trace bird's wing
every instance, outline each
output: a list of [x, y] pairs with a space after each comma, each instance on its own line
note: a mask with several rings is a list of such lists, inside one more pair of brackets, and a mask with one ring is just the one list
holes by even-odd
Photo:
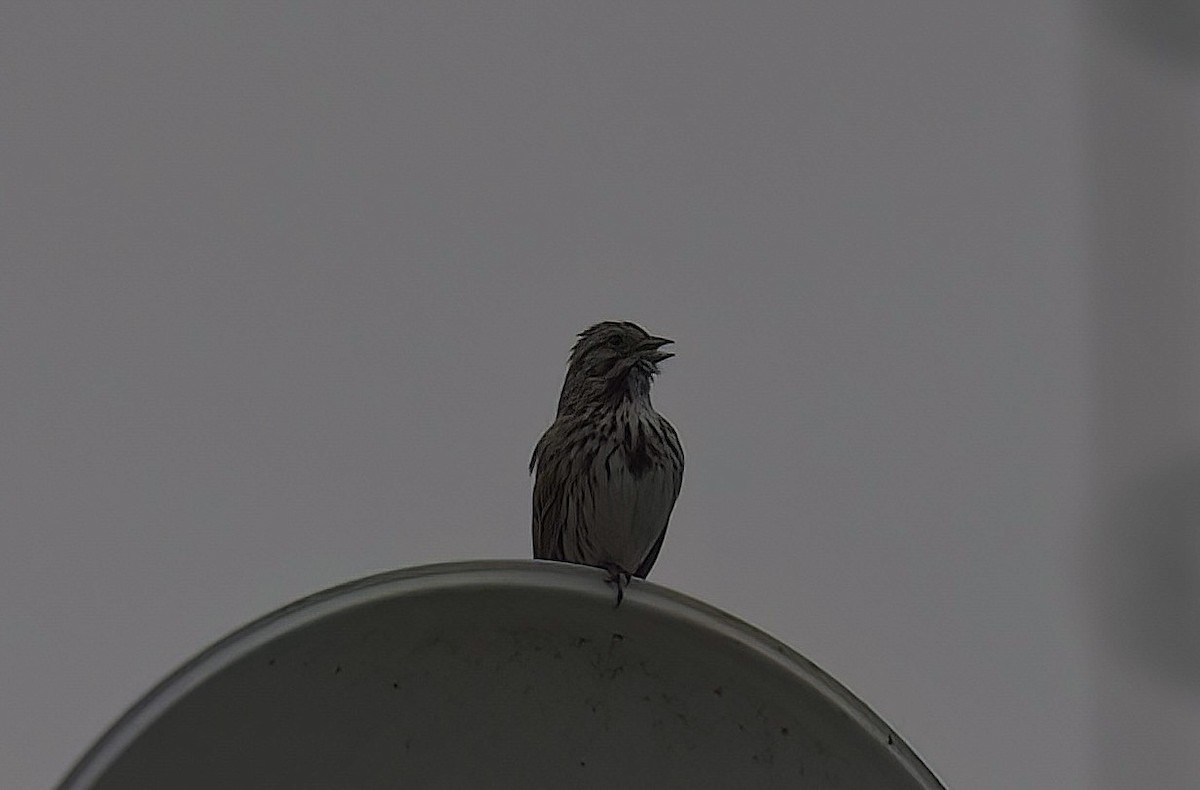
[[653, 566], [662, 547], [664, 541], [666, 530], [666, 524], [664, 524], [657, 540], [646, 557], [638, 568], [633, 574], [637, 578], [645, 579]]
[[684, 465], [682, 449], [674, 429], [664, 419], [663, 424], [668, 440], [668, 449], [663, 466], [656, 465], [655, 471], [647, 475], [648, 492], [652, 501], [656, 501], [657, 507], [650, 508], [655, 518], [660, 520], [657, 539], [633, 575], [645, 579], [656, 561], [662, 546], [672, 510], [681, 488]]
[[561, 487], [554, 484], [557, 459], [550, 457], [545, 448], [545, 436], [535, 448], [531, 464], [531, 471], [536, 470], [532, 504], [532, 536], [534, 557], [538, 559], [553, 559], [562, 560], [564, 553], [562, 543], [565, 517]]

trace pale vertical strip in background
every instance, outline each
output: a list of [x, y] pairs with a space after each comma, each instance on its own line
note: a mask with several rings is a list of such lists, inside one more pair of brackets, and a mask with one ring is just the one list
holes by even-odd
[[1096, 456], [1093, 530], [1089, 567], [1096, 634], [1095, 782], [1098, 787], [1114, 790], [1133, 787], [1186, 788], [1200, 787], [1200, 3], [1113, 1], [1092, 4], [1087, 52], [1088, 140], [1088, 191], [1090, 198], [1096, 363]]

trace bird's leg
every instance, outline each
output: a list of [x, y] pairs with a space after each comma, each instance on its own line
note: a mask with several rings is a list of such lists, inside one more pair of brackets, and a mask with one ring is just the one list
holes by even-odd
[[619, 607], [623, 599], [623, 581], [625, 586], [628, 586], [631, 577], [630, 573], [617, 564], [612, 562], [606, 562], [602, 566], [607, 572], [606, 583], [615, 583], [616, 587], [616, 601], [614, 608]]

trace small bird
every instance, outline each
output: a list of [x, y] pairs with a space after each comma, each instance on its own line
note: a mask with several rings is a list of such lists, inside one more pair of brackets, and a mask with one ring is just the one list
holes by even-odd
[[534, 557], [601, 567], [609, 572], [606, 581], [616, 585], [616, 605], [623, 599], [622, 579], [627, 585], [631, 576], [645, 579], [660, 552], [668, 521], [682, 483], [684, 455], [676, 430], [651, 406], [650, 387], [659, 363], [675, 355], [660, 349], [673, 341], [651, 335], [632, 322], [603, 321], [583, 331], [572, 350], [555, 420], [534, 447], [529, 472], [536, 472], [533, 494], [532, 536]]

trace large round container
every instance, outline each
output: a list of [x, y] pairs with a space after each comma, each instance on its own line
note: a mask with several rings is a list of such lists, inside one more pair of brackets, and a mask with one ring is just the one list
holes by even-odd
[[684, 788], [941, 788], [940, 784], [895, 732], [835, 680], [784, 645], [729, 615], [661, 586], [635, 580], [619, 609], [599, 569], [536, 561], [485, 561], [428, 566], [380, 574], [300, 600], [237, 631], [195, 657], [142, 698], [86, 753], [60, 786], [72, 790], [170, 788]]

